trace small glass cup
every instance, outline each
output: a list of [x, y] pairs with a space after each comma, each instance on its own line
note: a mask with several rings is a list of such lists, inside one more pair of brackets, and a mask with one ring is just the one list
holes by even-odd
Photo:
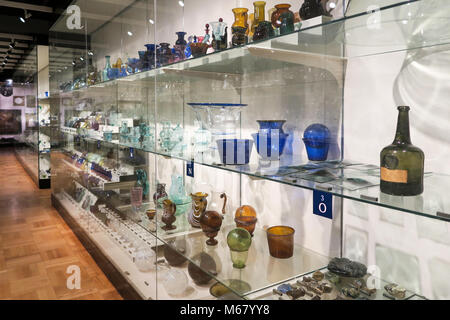
[[241, 269], [245, 267], [248, 257], [248, 251], [250, 247], [252, 242], [252, 238], [250, 234], [246, 229], [241, 228], [237, 228], [232, 230], [228, 234], [227, 239], [227, 243], [230, 249], [231, 259], [233, 263], [233, 267], [236, 268]]
[[285, 259], [289, 258], [293, 256], [294, 246], [294, 235], [295, 231], [292, 227], [284, 226], [274, 226], [267, 229], [267, 236], [269, 248], [270, 255], [276, 258]]

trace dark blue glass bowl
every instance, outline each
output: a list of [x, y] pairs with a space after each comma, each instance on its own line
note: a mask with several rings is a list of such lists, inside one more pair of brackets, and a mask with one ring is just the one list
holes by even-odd
[[223, 164], [230, 165], [239, 165], [248, 164], [250, 159], [252, 147], [253, 147], [253, 141], [248, 139], [220, 139], [216, 141], [218, 148], [220, 157]]
[[283, 153], [284, 148], [289, 134], [281, 133], [277, 134], [271, 133], [273, 134], [262, 132], [252, 134], [253, 140], [255, 141], [258, 154], [260, 155], [263, 160], [278, 160]]

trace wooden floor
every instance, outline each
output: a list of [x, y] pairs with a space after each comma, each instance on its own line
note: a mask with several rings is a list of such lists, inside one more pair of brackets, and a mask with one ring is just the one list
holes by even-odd
[[[39, 190], [18, 162], [11, 150], [0, 149], [0, 299], [109, 299], [121, 299], [121, 297], [57, 212], [51, 205], [50, 190]], [[80, 266], [81, 273], [81, 289], [69, 290], [66, 285], [67, 277], [67, 268], [72, 265]]]

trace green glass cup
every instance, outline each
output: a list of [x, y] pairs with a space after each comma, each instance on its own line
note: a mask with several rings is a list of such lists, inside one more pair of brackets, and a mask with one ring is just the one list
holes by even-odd
[[250, 233], [246, 229], [240, 228], [235, 228], [228, 233], [227, 239], [227, 243], [230, 249], [231, 259], [233, 263], [233, 267], [240, 269], [245, 268], [248, 257], [248, 251], [250, 247], [252, 242], [252, 238]]

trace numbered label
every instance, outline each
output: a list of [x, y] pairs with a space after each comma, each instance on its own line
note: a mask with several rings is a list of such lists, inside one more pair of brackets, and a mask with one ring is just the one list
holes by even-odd
[[188, 163], [187, 161], [186, 170], [186, 175], [193, 178], [194, 176], [194, 165], [193, 161], [189, 161]]
[[313, 196], [313, 213], [317, 215], [331, 219], [332, 219], [332, 194], [324, 192], [318, 191], [314, 191]]

